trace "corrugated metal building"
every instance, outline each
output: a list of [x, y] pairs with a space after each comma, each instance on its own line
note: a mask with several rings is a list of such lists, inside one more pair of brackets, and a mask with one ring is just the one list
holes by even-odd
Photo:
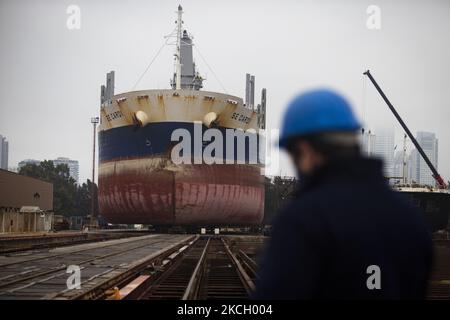
[[37, 179], [25, 176], [12, 172], [0, 169], [0, 233], [49, 231], [52, 227], [53, 213], [53, 184]]

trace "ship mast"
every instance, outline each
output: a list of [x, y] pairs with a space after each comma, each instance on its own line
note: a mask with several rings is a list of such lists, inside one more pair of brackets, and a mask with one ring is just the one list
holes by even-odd
[[176, 52], [175, 57], [176, 55], [176, 90], [180, 90], [181, 88], [181, 48], [182, 26], [182, 13], [183, 13], [181, 5], [179, 5], [178, 8], [177, 15], [178, 13], [177, 24], [177, 35]]

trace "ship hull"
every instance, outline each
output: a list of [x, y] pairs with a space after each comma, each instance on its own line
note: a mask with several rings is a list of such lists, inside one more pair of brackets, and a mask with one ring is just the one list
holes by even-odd
[[[257, 121], [255, 113], [250, 109], [243, 107], [241, 98], [209, 92], [161, 90], [150, 90], [123, 94], [115, 97], [110, 105], [103, 106], [99, 136], [99, 212], [108, 222], [118, 224], [180, 225], [205, 226], [247, 226], [261, 224], [264, 213], [264, 180], [263, 165], [259, 148], [261, 139], [257, 131]], [[221, 148], [217, 148], [213, 155], [216, 161], [206, 163], [202, 157], [205, 149], [213, 140], [207, 141], [203, 140], [206, 131], [213, 129], [225, 138], [229, 129], [245, 136], [233, 137], [234, 147], [230, 149], [224, 140]], [[173, 139], [173, 133], [183, 129], [191, 138], [188, 149], [193, 152], [192, 161], [178, 163], [173, 160], [172, 150], [180, 141]], [[215, 112], [219, 117], [212, 128], [204, 125], [205, 115]], [[148, 118], [146, 123], [136, 121], [137, 111], [145, 112]], [[198, 162], [196, 151], [200, 148], [200, 162]], [[243, 155], [239, 150], [240, 146], [244, 151]], [[239, 144], [239, 140], [245, 143]]]
[[99, 204], [102, 215], [112, 223], [136, 223], [158, 225], [251, 225], [258, 224], [262, 221], [264, 209], [264, 188], [260, 168], [248, 165], [184, 165], [172, 167], [168, 158], [150, 157], [107, 163], [103, 164], [103, 172], [99, 185]]

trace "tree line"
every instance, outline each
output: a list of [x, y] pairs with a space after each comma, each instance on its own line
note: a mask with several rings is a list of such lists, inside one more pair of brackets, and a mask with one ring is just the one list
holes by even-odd
[[98, 213], [97, 185], [92, 183], [89, 179], [80, 185], [70, 175], [69, 167], [65, 164], [54, 165], [53, 161], [49, 160], [45, 160], [37, 164], [27, 164], [19, 169], [19, 174], [43, 180], [53, 184], [53, 209], [56, 214], [67, 216], [88, 216], [91, 212], [91, 191], [94, 187], [94, 210]]

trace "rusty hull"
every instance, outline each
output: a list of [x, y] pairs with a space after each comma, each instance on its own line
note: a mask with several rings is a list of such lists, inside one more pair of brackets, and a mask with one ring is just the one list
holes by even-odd
[[102, 164], [101, 177], [99, 177], [99, 198], [100, 212], [109, 222], [129, 224], [134, 223], [158, 225], [253, 225], [261, 223], [264, 210], [264, 180], [259, 166], [244, 164], [236, 164], [224, 165], [216, 164], [182, 165], [176, 166], [168, 159], [153, 157], [151, 158], [114, 161]]

